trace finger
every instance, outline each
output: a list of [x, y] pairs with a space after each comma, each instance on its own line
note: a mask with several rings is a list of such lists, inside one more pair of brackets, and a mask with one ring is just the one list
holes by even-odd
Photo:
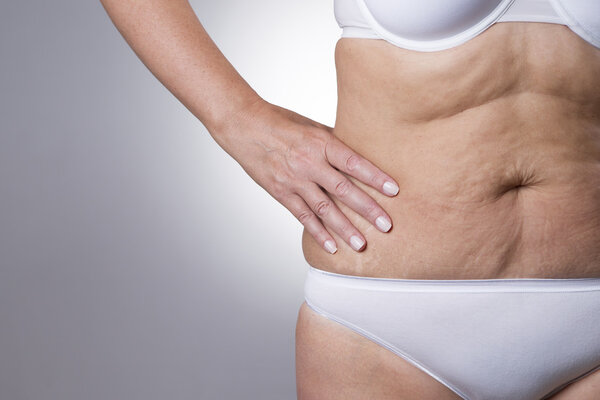
[[282, 204], [292, 212], [292, 213], [323, 248], [329, 253], [334, 254], [337, 250], [336, 242], [325, 228], [322, 223], [302, 198], [296, 194], [292, 194], [282, 201]]
[[342, 212], [327, 194], [315, 183], [310, 183], [299, 188], [297, 192], [311, 209], [316, 216], [322, 220], [324, 224], [332, 229], [347, 243], [355, 250], [359, 251], [364, 248], [366, 241], [364, 237]]
[[373, 224], [382, 232], [388, 232], [392, 226], [391, 218], [389, 216], [377, 202], [361, 189], [356, 186], [351, 180], [338, 171], [332, 168], [322, 169], [323, 172], [317, 181], [326, 191], [334, 195], [341, 201]]
[[325, 150], [325, 155], [330, 164], [351, 176], [389, 196], [394, 196], [399, 192], [399, 187], [393, 178], [386, 174], [368, 160], [363, 157], [351, 149], [336, 137], [326, 143]]

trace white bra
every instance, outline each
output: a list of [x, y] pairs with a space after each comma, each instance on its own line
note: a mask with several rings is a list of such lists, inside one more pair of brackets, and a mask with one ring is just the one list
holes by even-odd
[[600, 0], [334, 0], [334, 13], [339, 26], [343, 29], [341, 37], [383, 39], [399, 47], [420, 51], [437, 51], [457, 46], [477, 36], [496, 22], [525, 21], [564, 24], [585, 40], [600, 49]]

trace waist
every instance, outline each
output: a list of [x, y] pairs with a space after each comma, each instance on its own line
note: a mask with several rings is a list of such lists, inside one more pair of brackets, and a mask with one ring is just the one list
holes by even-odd
[[[348, 275], [411, 279], [569, 278], [600, 277], [600, 119], [599, 78], [587, 74], [589, 63], [577, 73], [573, 70], [567, 85], [554, 70], [553, 78], [533, 69], [527, 52], [511, 58], [513, 49], [505, 49], [505, 54], [488, 54], [503, 62], [464, 70], [458, 81], [451, 69], [445, 79], [439, 63], [454, 64], [476, 59], [478, 41], [437, 54], [438, 62], [428, 67], [420, 61], [435, 55], [388, 49], [381, 41], [359, 40], [353, 43], [337, 44], [336, 59], [338, 70], [338, 110], [334, 134], [397, 180], [401, 191], [395, 198], [388, 198], [351, 177], [353, 182], [380, 203], [392, 218], [394, 226], [388, 234], [382, 233], [335, 198], [335, 202], [367, 239], [367, 248], [357, 254], [332, 232], [340, 250], [334, 255], [326, 254], [307, 233], [303, 234], [303, 249], [307, 261], [316, 268]], [[562, 64], [573, 62], [545, 59], [558, 70], [573, 68]], [[491, 29], [479, 37], [486, 39]], [[599, 70], [600, 61], [591, 69]], [[589, 56], [598, 61], [597, 53]]]

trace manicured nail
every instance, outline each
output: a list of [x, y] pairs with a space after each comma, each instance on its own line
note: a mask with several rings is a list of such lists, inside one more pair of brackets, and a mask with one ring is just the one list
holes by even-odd
[[362, 239], [355, 235], [350, 238], [350, 240], [351, 246], [357, 251], [361, 249], [365, 243]]
[[334, 241], [330, 240], [326, 240], [324, 244], [325, 249], [330, 253], [333, 254], [337, 251], [337, 248]]
[[380, 230], [384, 232], [388, 232], [390, 229], [392, 225], [390, 220], [382, 216], [378, 216], [376, 220], [376, 225]]
[[383, 190], [385, 194], [392, 196], [396, 195], [399, 191], [399, 187], [395, 184], [393, 182], [387, 181], [386, 181], [383, 186]]

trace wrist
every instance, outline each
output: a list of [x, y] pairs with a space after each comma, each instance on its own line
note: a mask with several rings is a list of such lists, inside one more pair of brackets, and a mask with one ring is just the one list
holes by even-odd
[[227, 113], [214, 120], [212, 124], [206, 125], [207, 129], [216, 142], [228, 152], [229, 143], [234, 143], [239, 140], [240, 132], [244, 131], [247, 127], [247, 121], [253, 116], [257, 115], [260, 109], [270, 104], [255, 92], [254, 94], [241, 98], [238, 97], [236, 103], [232, 104]]

